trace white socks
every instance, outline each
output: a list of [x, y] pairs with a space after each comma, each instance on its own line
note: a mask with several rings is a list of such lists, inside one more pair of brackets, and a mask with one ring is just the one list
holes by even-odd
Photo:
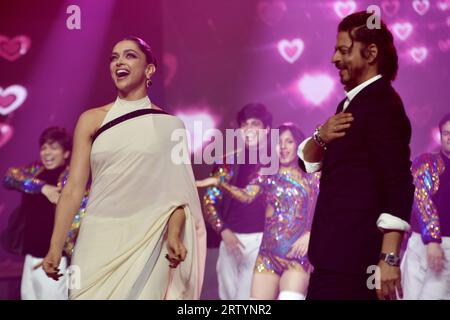
[[[278, 300], [305, 300], [306, 298], [304, 294], [293, 291], [282, 291], [279, 293]], [[260, 300], [262, 299], [258, 298], [250, 297], [249, 300]]]
[[306, 298], [304, 294], [292, 291], [282, 291], [279, 293], [278, 300], [305, 300], [305, 298]]

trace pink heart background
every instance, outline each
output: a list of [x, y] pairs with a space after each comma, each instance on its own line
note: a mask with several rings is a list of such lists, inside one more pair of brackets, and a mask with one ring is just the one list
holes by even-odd
[[12, 104], [13, 104], [16, 99], [16, 96], [13, 94], [10, 94], [6, 95], [0, 95], [0, 108], [5, 108], [5, 109]]
[[305, 74], [302, 78], [299, 83], [299, 89], [305, 99], [310, 102], [317, 106], [323, 102], [329, 97], [332, 92], [334, 88], [334, 81], [329, 75], [325, 74], [319, 74], [313, 75]]
[[303, 52], [304, 48], [304, 42], [299, 38], [298, 38], [291, 41], [285, 39], [281, 40], [278, 44], [278, 50], [280, 54], [287, 62], [292, 63], [293, 63], [298, 60]]
[[334, 4], [334, 8], [335, 12], [339, 18], [343, 18], [355, 12], [357, 6], [355, 1], [351, 0], [346, 0], [348, 1], [336, 1]]
[[386, 1], [388, 0], [381, 2], [381, 6], [383, 11], [387, 16], [392, 17], [396, 15], [400, 7], [400, 1], [396, 0]]
[[284, 1], [280, 0], [270, 1], [260, 1], [258, 4], [258, 13], [260, 20], [264, 23], [269, 26], [273, 26], [277, 24], [283, 17], [287, 11], [287, 7]]
[[427, 48], [423, 47], [415, 47], [410, 50], [410, 54], [414, 61], [419, 64], [423, 62], [426, 58], [428, 54], [428, 52]]
[[426, 14], [430, 7], [430, 3], [429, 0], [414, 0], [412, 3], [412, 5], [414, 9], [418, 14], [422, 16]]
[[27, 53], [31, 45], [31, 41], [30, 41], [29, 37], [23, 35], [17, 36], [11, 39], [3, 35], [0, 35], [0, 56], [4, 58], [9, 61], [14, 61]]
[[407, 22], [403, 23], [397, 23], [393, 24], [391, 28], [394, 33], [400, 40], [405, 41], [411, 34], [413, 30], [413, 26], [411, 23]]
[[27, 92], [25, 88], [19, 85], [13, 85], [4, 89], [0, 88], [0, 115], [7, 115], [11, 113], [20, 107], [25, 100], [27, 95]]
[[7, 144], [12, 137], [14, 132], [13, 127], [8, 124], [4, 123], [0, 123], [0, 148]]
[[448, 40], [440, 40], [438, 43], [439, 48], [442, 52], [446, 52], [450, 50], [450, 39], [446, 39]]
[[446, 0], [444, 1], [440, 1], [437, 3], [437, 7], [442, 11], [447, 11], [450, 7], [450, 0]]

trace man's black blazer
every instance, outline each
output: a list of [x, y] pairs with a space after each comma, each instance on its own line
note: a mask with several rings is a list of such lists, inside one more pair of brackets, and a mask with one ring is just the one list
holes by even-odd
[[[320, 188], [313, 220], [308, 255], [311, 262], [315, 268], [328, 271], [365, 275], [368, 265], [378, 265], [383, 233], [377, 228], [377, 220], [381, 213], [388, 213], [409, 222], [413, 200], [414, 188], [412, 181], [409, 143], [411, 136], [411, 126], [401, 99], [389, 82], [381, 78], [367, 86], [354, 97], [345, 112], [352, 113], [354, 120], [343, 138], [337, 139], [328, 145], [324, 155]], [[341, 112], [344, 101], [339, 104], [337, 112]], [[300, 159], [300, 165], [304, 168], [304, 164]]]

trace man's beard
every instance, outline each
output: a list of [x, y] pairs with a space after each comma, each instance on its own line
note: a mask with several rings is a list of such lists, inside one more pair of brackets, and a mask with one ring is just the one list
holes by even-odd
[[360, 84], [358, 81], [361, 79], [362, 73], [363, 75], [362, 69], [354, 68], [353, 67], [351, 71], [347, 68], [343, 69], [347, 71], [348, 76], [347, 80], [343, 80], [345, 79], [341, 77], [341, 82], [345, 87], [347, 92], [351, 90]]

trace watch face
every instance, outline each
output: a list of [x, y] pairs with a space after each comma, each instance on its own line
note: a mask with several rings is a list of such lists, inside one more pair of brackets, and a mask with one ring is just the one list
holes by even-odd
[[397, 266], [400, 259], [396, 256], [392, 254], [388, 254], [390, 255], [387, 255], [386, 260], [387, 263], [393, 266]]

